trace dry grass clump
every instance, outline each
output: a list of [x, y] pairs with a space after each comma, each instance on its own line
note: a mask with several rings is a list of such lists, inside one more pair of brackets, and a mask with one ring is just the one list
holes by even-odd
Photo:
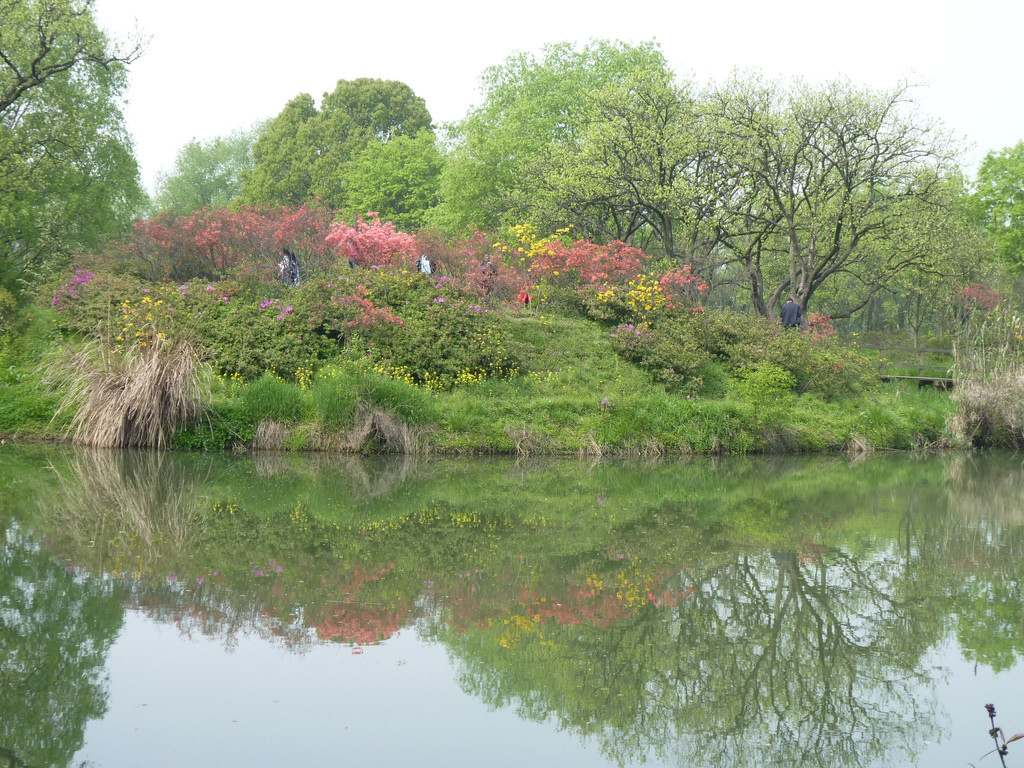
[[258, 424], [252, 446], [255, 450], [278, 451], [283, 450], [291, 435], [291, 429], [286, 425], [271, 419], [264, 419]]
[[950, 423], [950, 429], [957, 439], [967, 444], [986, 445], [1017, 449], [1024, 448], [1024, 366], [979, 377], [965, 377], [957, 382], [953, 397], [957, 407], [956, 412]]
[[209, 368], [200, 362], [193, 344], [183, 340], [172, 341], [154, 337], [147, 346], [133, 345], [120, 350], [101, 337], [76, 350], [66, 346], [64, 354], [50, 363], [44, 373], [44, 382], [65, 392], [57, 411], [74, 413], [69, 428], [74, 443], [99, 447], [135, 447], [164, 448], [178, 428], [202, 415], [209, 400]]
[[956, 405], [956, 412], [950, 423], [950, 430], [955, 439], [967, 444], [1024, 449], [1024, 321], [1004, 307], [999, 307], [978, 323], [968, 323], [954, 347], [955, 362], [953, 367], [954, 387], [952, 398]]
[[373, 446], [382, 452], [406, 454], [413, 454], [417, 448], [417, 437], [415, 431], [408, 425], [391, 413], [360, 403], [357, 407], [353, 426], [346, 435], [346, 445], [349, 450], [359, 452]]

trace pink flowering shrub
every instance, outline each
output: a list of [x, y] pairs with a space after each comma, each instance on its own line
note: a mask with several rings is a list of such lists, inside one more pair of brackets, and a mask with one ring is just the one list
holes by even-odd
[[325, 242], [333, 248], [343, 264], [350, 263], [370, 269], [398, 269], [404, 267], [410, 270], [415, 270], [415, 261], [418, 255], [416, 243], [412, 236], [396, 229], [391, 222], [384, 222], [375, 214], [368, 214], [369, 222], [358, 216], [354, 226], [341, 222], [332, 223]]

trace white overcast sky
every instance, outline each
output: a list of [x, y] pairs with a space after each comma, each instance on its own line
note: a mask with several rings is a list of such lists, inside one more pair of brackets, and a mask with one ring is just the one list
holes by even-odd
[[768, 77], [802, 77], [814, 83], [844, 76], [857, 85], [886, 90], [908, 80], [921, 112], [940, 121], [969, 148], [964, 164], [971, 173], [985, 153], [1024, 141], [1024, 0], [588, 0], [520, 0], [513, 2], [438, 0], [393, 0], [376, 3], [322, 0], [173, 0], [95, 0], [99, 24], [117, 39], [129, 38], [137, 28], [148, 40], [144, 54], [132, 67], [125, 111], [146, 186], [152, 191], [157, 172], [171, 170], [178, 150], [191, 139], [206, 141], [276, 115], [293, 96], [308, 92], [318, 101], [340, 79], [371, 77], [404, 81], [424, 100], [435, 122], [458, 120], [480, 99], [479, 78], [486, 67], [500, 63], [515, 51], [539, 51], [545, 43], [610, 39], [632, 42], [657, 41], [677, 74], [701, 83], [724, 80], [733, 70], [755, 70]]

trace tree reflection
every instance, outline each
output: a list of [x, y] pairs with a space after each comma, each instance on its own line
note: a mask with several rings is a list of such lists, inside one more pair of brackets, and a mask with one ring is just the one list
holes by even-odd
[[[548, 720], [598, 743], [608, 756], [625, 766], [651, 756], [696, 765], [865, 765], [913, 759], [921, 743], [939, 730], [927, 654], [956, 636], [967, 656], [999, 670], [1014, 664], [1024, 649], [1024, 531], [1013, 511], [1024, 477], [988, 476], [969, 461], [915, 459], [698, 461], [672, 465], [459, 464], [421, 462], [336, 468], [322, 458], [294, 469], [296, 458], [252, 460], [76, 452], [60, 472], [64, 485], [46, 502], [52, 548], [75, 565], [122, 580], [127, 603], [188, 631], [227, 637], [246, 631], [302, 649], [318, 642], [379, 643], [414, 621], [453, 650], [463, 687], [493, 706], [513, 706], [525, 719]], [[976, 507], [983, 490], [1004, 489], [993, 516]]]
[[123, 622], [119, 592], [111, 582], [85, 578], [50, 555], [33, 535], [12, 521], [3, 519], [4, 540], [0, 553], [0, 694], [0, 760], [11, 766], [67, 766], [82, 743], [87, 722], [102, 715], [106, 708], [107, 694], [104, 666], [106, 655]]

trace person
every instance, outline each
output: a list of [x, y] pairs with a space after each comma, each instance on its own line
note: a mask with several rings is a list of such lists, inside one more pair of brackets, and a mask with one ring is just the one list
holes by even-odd
[[524, 286], [519, 293], [517, 299], [523, 306], [524, 308], [528, 308], [532, 299], [527, 286]]
[[419, 271], [424, 274], [430, 275], [432, 272], [432, 267], [430, 262], [425, 253], [419, 256], [418, 265]]
[[780, 318], [784, 327], [789, 328], [796, 328], [800, 326], [802, 318], [802, 312], [800, 307], [790, 295], [780, 311]]

